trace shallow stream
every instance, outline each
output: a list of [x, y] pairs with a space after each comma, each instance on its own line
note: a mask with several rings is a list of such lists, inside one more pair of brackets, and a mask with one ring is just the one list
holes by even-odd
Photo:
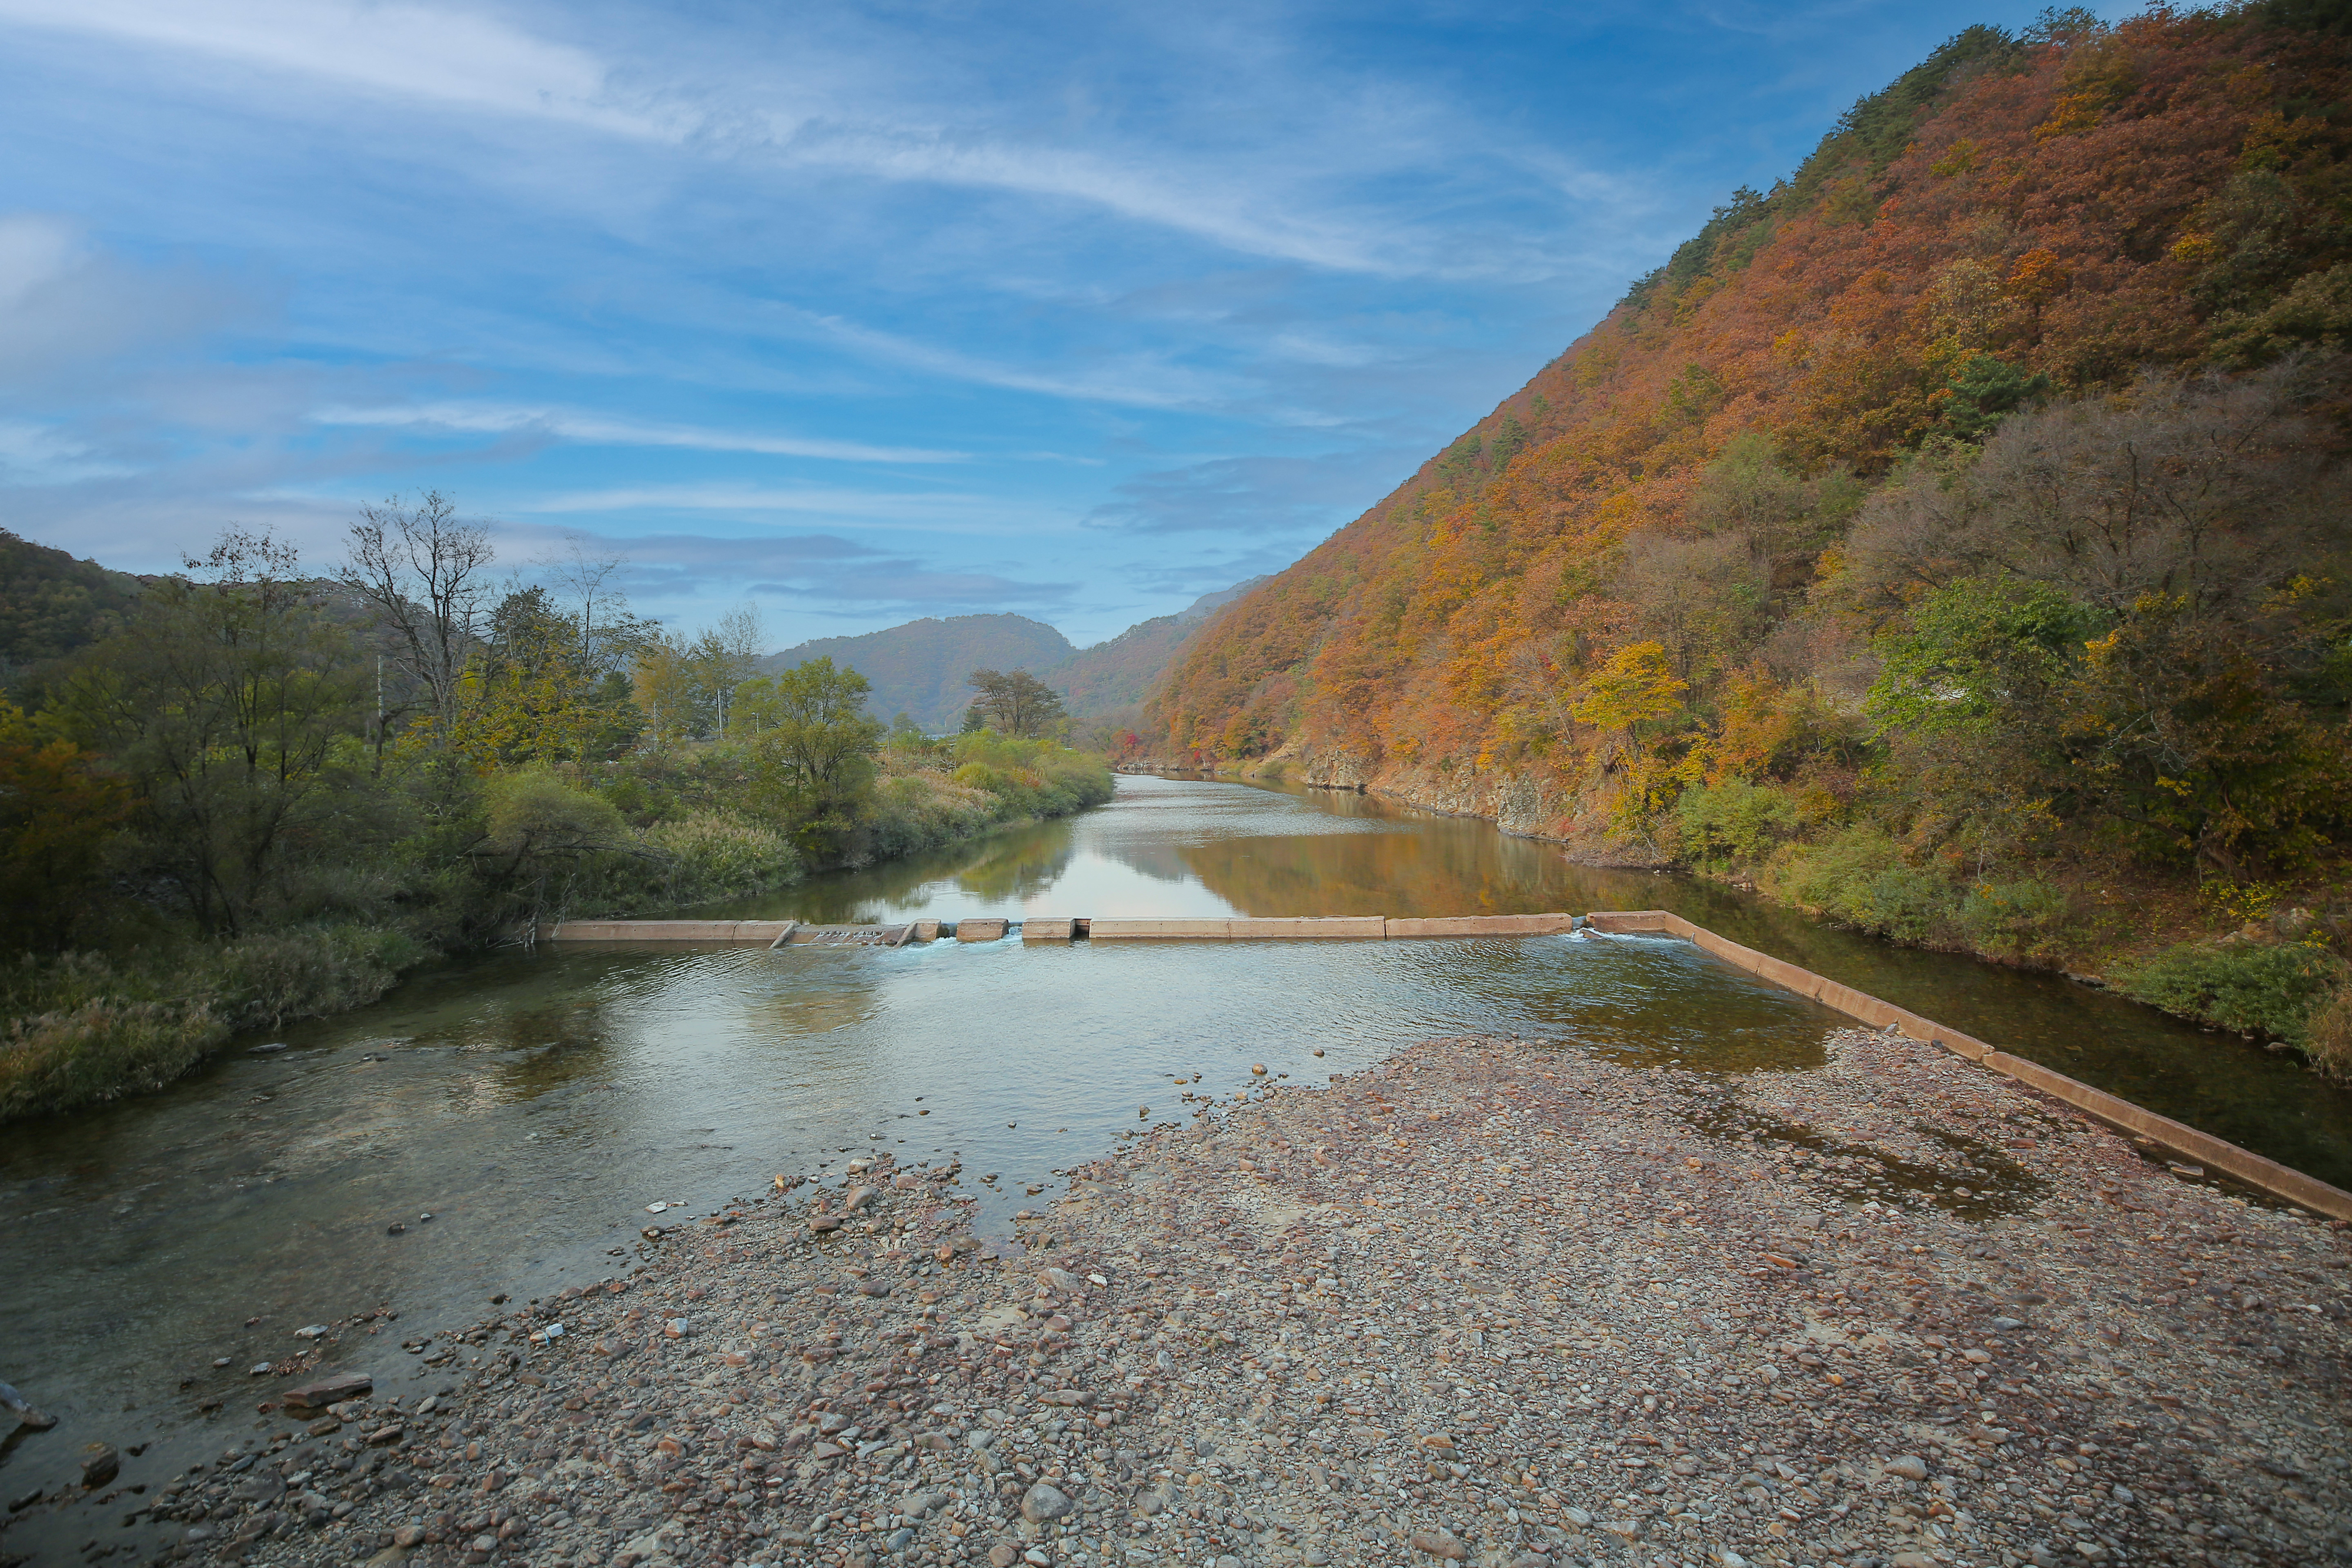
[[[1500, 940], [1035, 946], [951, 943], [880, 950], [562, 946], [442, 966], [362, 1011], [244, 1042], [172, 1090], [0, 1134], [0, 1376], [62, 1418], [57, 1431], [0, 1444], [0, 1489], [9, 1500], [66, 1484], [84, 1442], [156, 1443], [124, 1476], [163, 1475], [255, 1432], [254, 1404], [275, 1384], [245, 1369], [298, 1351], [295, 1329], [392, 1305], [399, 1325], [341, 1354], [392, 1391], [440, 1385], [398, 1341], [482, 1312], [487, 1298], [626, 1273], [651, 1203], [690, 1217], [885, 1145], [908, 1165], [959, 1157], [984, 1232], [1051, 1198], [1056, 1171], [1097, 1155], [1124, 1134], [1247, 1088], [1259, 1063], [1274, 1082], [1317, 1082], [1431, 1036], [1498, 1031], [1561, 1039], [1572, 1049], [1726, 1072], [1811, 1066], [1838, 1017], [1664, 939], [1552, 937]], [[1569, 866], [1551, 847], [1355, 796], [1129, 776], [1108, 808], [707, 914], [842, 923], [975, 915], [1469, 915], [1661, 906], [2338, 1183], [2352, 1184], [2352, 1101], [2284, 1060], [2062, 980], [1885, 946], [1702, 882]], [[37, 1507], [0, 1539], [0, 1554], [75, 1548], [115, 1522]]]

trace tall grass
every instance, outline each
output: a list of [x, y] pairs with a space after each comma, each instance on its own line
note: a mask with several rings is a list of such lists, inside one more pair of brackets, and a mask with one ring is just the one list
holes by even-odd
[[269, 1026], [362, 1005], [379, 997], [427, 950], [406, 932], [384, 926], [343, 924], [283, 930], [216, 943], [186, 943], [110, 956], [78, 952], [46, 961], [26, 957], [0, 971], [0, 1002], [8, 1020], [0, 1030], [0, 1119], [59, 1111], [161, 1087], [189, 1071], [238, 1030]]

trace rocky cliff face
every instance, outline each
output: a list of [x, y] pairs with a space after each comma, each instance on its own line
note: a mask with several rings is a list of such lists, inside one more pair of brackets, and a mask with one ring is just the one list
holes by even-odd
[[1605, 815], [1606, 798], [1573, 791], [1548, 771], [1417, 766], [1394, 762], [1375, 766], [1342, 748], [1321, 747], [1295, 737], [1267, 757], [1217, 768], [1217, 771], [1245, 779], [1296, 782], [1316, 788], [1357, 790], [1428, 810], [1489, 821], [1507, 835], [1559, 841], [1572, 860], [1583, 864], [1647, 868], [1670, 863], [1652, 847], [1612, 834]]

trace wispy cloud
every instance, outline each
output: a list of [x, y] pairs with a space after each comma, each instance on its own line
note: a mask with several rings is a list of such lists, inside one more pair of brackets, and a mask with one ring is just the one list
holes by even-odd
[[596, 543], [628, 558], [626, 575], [632, 592], [660, 605], [751, 596], [842, 617], [991, 611], [1012, 605], [1045, 610], [1067, 604], [1077, 591], [1077, 583], [1020, 578], [995, 571], [958, 568], [829, 534], [764, 535], [742, 538], [677, 532], [600, 537]]
[[310, 415], [319, 424], [382, 427], [457, 434], [535, 434], [583, 444], [667, 447], [715, 452], [732, 452], [863, 463], [942, 464], [968, 461], [971, 454], [927, 448], [883, 446], [812, 437], [767, 434], [640, 421], [559, 408], [444, 402], [432, 404], [323, 408]]
[[86, 444], [56, 427], [26, 422], [0, 420], [0, 483], [39, 486], [65, 485], [93, 478], [121, 476], [133, 471], [131, 465], [99, 456]]
[[802, 334], [847, 347], [866, 356], [945, 379], [1068, 400], [1168, 410], [1225, 406], [1250, 390], [1242, 379], [1193, 367], [1165, 352], [1132, 353], [1111, 360], [1098, 359], [1076, 372], [1048, 371], [994, 361], [859, 324], [842, 316], [813, 312], [781, 304], [771, 306], [771, 320]]
[[536, 497], [510, 509], [528, 515], [702, 512], [751, 518], [815, 515], [856, 519], [861, 527], [901, 526], [932, 530], [990, 529], [998, 504], [984, 495], [930, 492], [882, 492], [843, 487], [792, 487], [722, 482], [650, 485], [567, 491]]
[[[1393, 80], [1301, 108], [1278, 155], [1244, 161], [1192, 154], [1155, 137], [1012, 135], [985, 106], [961, 122], [857, 59], [825, 60], [823, 46], [802, 40], [824, 68], [780, 80], [772, 64], [748, 81], [640, 51], [620, 65], [611, 47], [551, 39], [497, 17], [456, 6], [292, 0], [0, 0], [0, 22], [205, 56], [343, 88], [478, 113], [575, 126], [616, 137], [775, 168], [1006, 194], [1083, 206], [1245, 255], [1335, 271], [1391, 276], [1540, 276], [1553, 266], [1507, 225], [1475, 246], [1458, 245], [1457, 167], [1465, 127], [1432, 122], [1454, 116]], [[1626, 190], [1597, 172], [1552, 178], [1554, 189], [1581, 203], [1623, 200]], [[1402, 174], [1431, 188], [1421, 201], [1365, 200], [1351, 189], [1368, 179], [1393, 182]], [[1509, 161], [1514, 150], [1488, 125], [1482, 157]], [[826, 89], [826, 77], [856, 77], [864, 93]], [[1558, 165], [1567, 154], [1529, 150]]]
[[61, 31], [93, 34], [154, 47], [190, 51], [380, 92], [506, 114], [569, 120], [633, 136], [677, 139], [688, 128], [674, 120], [615, 103], [608, 89], [609, 67], [585, 49], [539, 37], [491, 16], [448, 7], [337, 0], [241, 0], [226, 5], [195, 0], [0, 0], [0, 20]]
[[1152, 534], [1221, 532], [1276, 535], [1294, 539], [1302, 529], [1327, 529], [1337, 507], [1362, 505], [1391, 482], [1396, 455], [1376, 451], [1301, 456], [1258, 455], [1213, 459], [1180, 467], [1137, 475], [1115, 486], [1114, 497], [1089, 510], [1087, 524]]

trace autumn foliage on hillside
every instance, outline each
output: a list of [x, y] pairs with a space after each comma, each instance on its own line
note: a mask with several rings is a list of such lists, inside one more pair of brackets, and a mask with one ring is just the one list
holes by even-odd
[[[1868, 831], [1885, 840], [1870, 863], [1962, 881], [2097, 851], [2242, 884], [2311, 873], [2341, 841], [2347, 685], [2344, 349], [2352, 344], [2352, 44], [2325, 7], [2251, 7], [2226, 14], [2155, 13], [2109, 28], [2085, 13], [2053, 13], [2022, 38], [1976, 26], [1847, 115], [1796, 174], [1766, 194], [1743, 190], [1590, 334], [1372, 510], [1221, 616], [1171, 670], [1152, 710], [1171, 753], [1226, 762], [1271, 755], [1455, 803], [1532, 785], [1545, 804], [1528, 830], [1644, 845], [1664, 858], [1760, 861], [1790, 840]], [[1962, 756], [2007, 783], [1948, 776]]]

